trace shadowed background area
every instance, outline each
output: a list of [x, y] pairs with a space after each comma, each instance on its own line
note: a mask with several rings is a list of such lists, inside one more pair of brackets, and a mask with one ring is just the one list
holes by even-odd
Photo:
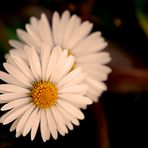
[[100, 102], [88, 107], [88, 109], [84, 111], [86, 118], [80, 122], [80, 126], [69, 132], [69, 134], [64, 137], [60, 136], [56, 142], [52, 139], [43, 144], [39, 133], [35, 141], [31, 142], [29, 135], [26, 137], [15, 138], [15, 133], [10, 133], [9, 130], [10, 125], [4, 126], [0, 124], [0, 148], [36, 146], [51, 147], [67, 147], [65, 148], [74, 147], [111, 148], [137, 148], [135, 147], [142, 148], [148, 147], [148, 100], [148, 23], [148, 0], [120, 0], [122, 1], [114, 0], [82, 0], [78, 1], [72, 0], [27, 0], [15, 1], [17, 0], [10, 1], [6, 0], [1, 2], [0, 9], [0, 69], [3, 69], [2, 63], [5, 61], [4, 56], [10, 48], [7, 40], [16, 38], [16, 28], [25, 28], [25, 24], [29, 22], [29, 18], [32, 16], [40, 17], [40, 14], [43, 12], [47, 14], [49, 21], [52, 15], [55, 10], [62, 13], [66, 9], [70, 10], [71, 14], [75, 13], [81, 17], [83, 21], [88, 20], [94, 23], [93, 31], [99, 30], [109, 44], [106, 50], [111, 53], [112, 59], [110, 65], [112, 69], [112, 73], [109, 75], [109, 79], [106, 82], [108, 86], [108, 91], [104, 92], [100, 99]]

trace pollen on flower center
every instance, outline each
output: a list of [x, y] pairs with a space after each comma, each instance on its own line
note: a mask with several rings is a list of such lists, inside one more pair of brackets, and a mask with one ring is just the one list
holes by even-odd
[[39, 81], [35, 83], [32, 88], [31, 93], [32, 99], [35, 104], [36, 105], [41, 108], [46, 108], [50, 107], [55, 104], [56, 101], [58, 97], [58, 91], [56, 85], [48, 81], [47, 82]]

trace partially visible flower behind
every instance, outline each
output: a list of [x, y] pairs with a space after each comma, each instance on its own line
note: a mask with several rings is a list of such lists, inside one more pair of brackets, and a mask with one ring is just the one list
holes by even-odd
[[39, 128], [40, 130], [41, 136], [44, 142], [50, 139], [51, 135], [56, 140], [59, 132], [63, 136], [68, 133], [68, 129], [73, 130], [73, 125], [79, 125], [79, 120], [84, 119], [84, 115], [80, 109], [83, 108], [92, 103], [92, 100], [85, 96], [88, 87], [83, 82], [85, 78], [85, 74], [82, 72], [81, 68], [77, 68], [73, 69], [73, 67], [75, 60], [73, 56], [68, 54], [68, 50], [62, 50], [61, 47], [57, 46], [53, 49], [47, 45], [43, 44], [39, 56], [34, 48], [29, 46], [24, 46], [24, 50], [20, 49], [26, 54], [26, 61], [24, 61], [20, 55], [16, 52], [11, 52], [9, 56], [9, 62], [4, 63], [4, 67], [7, 72], [0, 71], [0, 79], [6, 82], [5, 84], [0, 84], [0, 104], [6, 103], [1, 109], [1, 111], [9, 111], [0, 118], [0, 122], [4, 124], [4, 125], [13, 122], [11, 126], [10, 131], [16, 130], [16, 137], [19, 137], [21, 135], [26, 136], [30, 131], [31, 135], [31, 140], [35, 140], [34, 139]]
[[67, 49], [69, 54], [75, 56], [76, 61], [74, 67], [81, 67], [83, 71], [89, 75], [86, 78], [86, 84], [88, 84], [89, 88], [87, 92], [87, 96], [93, 100], [94, 102], [98, 102], [98, 97], [107, 89], [104, 81], [107, 80], [108, 75], [112, 70], [107, 66], [105, 64], [109, 63], [111, 59], [108, 52], [103, 51], [107, 45], [106, 41], [104, 39], [99, 31], [90, 34], [91, 30], [92, 30], [93, 24], [88, 21], [81, 22], [81, 18], [76, 15], [70, 16], [69, 11], [64, 11], [60, 18], [59, 14], [56, 12], [54, 12], [51, 23], [50, 25], [45, 14], [42, 14], [40, 19], [33, 17], [30, 20], [30, 24], [26, 24], [26, 31], [19, 29], [17, 30], [17, 34], [19, 38], [22, 42], [14, 40], [10, 40], [10, 45], [16, 49], [13, 50], [19, 54], [24, 60], [27, 60], [27, 57], [23, 48], [25, 44], [33, 46], [36, 50], [39, 55], [41, 52], [41, 45], [44, 43], [48, 45], [52, 48], [56, 46], [60, 46], [63, 50]]

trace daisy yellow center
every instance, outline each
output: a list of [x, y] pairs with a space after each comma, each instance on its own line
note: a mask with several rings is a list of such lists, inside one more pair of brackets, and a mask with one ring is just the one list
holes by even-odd
[[56, 85], [50, 82], [47, 82], [39, 81], [35, 83], [32, 88], [31, 93], [32, 99], [35, 105], [36, 105], [41, 108], [46, 108], [50, 107], [55, 104], [56, 101], [58, 97], [58, 91]]

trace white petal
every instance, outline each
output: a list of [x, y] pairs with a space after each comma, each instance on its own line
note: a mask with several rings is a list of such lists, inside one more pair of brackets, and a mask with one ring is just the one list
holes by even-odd
[[15, 93], [30, 93], [30, 91], [31, 90], [27, 89], [17, 86], [9, 84], [0, 84], [0, 93], [2, 91], [7, 92], [11, 92], [9, 93], [13, 92], [12, 93], [14, 92]]
[[84, 53], [88, 54], [94, 52], [98, 52], [104, 50], [108, 44], [108, 43], [103, 40], [105, 39], [99, 40], [101, 39], [97, 40], [93, 42], [88, 46], [87, 47], [85, 50], [86, 52]]
[[92, 51], [91, 45], [92, 46], [96, 40], [96, 42], [100, 41], [100, 38], [103, 39], [100, 37], [101, 33], [99, 32], [94, 32], [92, 33], [81, 41], [81, 42], [78, 43], [74, 49], [73, 47], [73, 52], [77, 53], [78, 51], [78, 53], [81, 52], [85, 52], [85, 51], [89, 46], [90, 51]]
[[69, 56], [66, 61], [67, 62], [63, 65], [63, 69], [62, 67], [60, 72], [59, 70], [59, 73], [57, 75], [57, 82], [61, 80], [72, 68], [73, 64], [74, 64], [75, 60], [73, 56]]
[[[14, 55], [20, 57], [21, 57], [22, 61], [23, 59], [28, 65], [28, 61], [24, 48], [20, 49], [12, 49], [8, 52], [10, 53], [8, 57], [7, 58], [7, 63], [12, 64], [10, 65], [16, 65], [14, 61], [15, 60], [11, 58], [13, 54]], [[25, 45], [24, 44], [24, 46], [25, 46]], [[15, 64], [13, 64], [13, 63], [14, 63]]]
[[33, 74], [36, 79], [36, 80], [40, 80], [41, 76], [41, 64], [38, 56], [34, 48], [32, 47], [25, 46], [26, 53], [28, 57], [31, 69]]
[[[31, 17], [30, 20], [30, 24], [31, 28], [34, 33], [38, 38], [40, 40], [40, 47], [42, 44], [41, 43], [45, 41], [42, 40], [42, 38], [39, 31], [40, 29], [38, 28], [40, 28], [39, 24], [39, 20], [35, 17]], [[40, 48], [39, 47], [39, 49], [40, 49]]]
[[31, 131], [31, 140], [33, 141], [36, 135], [39, 125], [41, 117], [41, 111], [39, 110], [36, 116], [35, 122], [33, 123]]
[[49, 46], [53, 47], [53, 41], [51, 31], [50, 25], [46, 16], [44, 13], [42, 13], [40, 22], [40, 26], [44, 34], [45, 38], [46, 38], [45, 43], [51, 45]]
[[51, 133], [53, 138], [56, 139], [58, 138], [57, 130], [56, 123], [53, 117], [53, 115], [50, 109], [46, 109], [46, 115], [49, 129]]
[[66, 120], [66, 126], [67, 126], [69, 130], [73, 130], [74, 128], [73, 124], [70, 122]]
[[111, 58], [110, 59], [109, 53], [105, 52], [100, 52], [102, 53], [95, 53], [80, 57], [77, 58], [77, 62], [88, 63], [92, 63], [92, 62], [96, 63], [105, 64], [109, 62], [110, 62]]
[[31, 25], [34, 30], [34, 31], [38, 31], [38, 19], [35, 17], [31, 17], [30, 20]]
[[96, 66], [96, 69], [94, 66], [93, 68], [93, 64], [91, 64], [92, 66], [90, 66], [86, 64], [79, 64], [78, 66], [82, 68], [84, 72], [85, 70], [87, 72], [87, 76], [88, 75], [94, 79], [94, 80], [99, 81], [103, 81], [107, 80], [108, 76], [108, 74], [109, 74], [111, 70], [109, 68], [107, 72], [105, 72], [105, 70], [100, 71], [102, 70], [99, 68], [99, 63], [98, 66], [98, 70]]
[[24, 114], [21, 118], [16, 128], [16, 132], [23, 132], [23, 130], [29, 117], [35, 108], [37, 106], [33, 105], [24, 113]]
[[73, 130], [74, 128], [73, 124], [70, 122], [66, 121], [66, 126], [67, 124], [68, 129]]
[[81, 85], [75, 85], [64, 88], [62, 88], [59, 90], [59, 94], [65, 93], [76, 94], [85, 94], [88, 88], [88, 86], [83, 84], [79, 84]]
[[18, 109], [7, 117], [3, 122], [4, 125], [9, 123], [16, 119], [20, 116], [26, 111], [27, 111], [27, 110], [31, 105], [32, 104], [28, 104]]
[[7, 63], [4, 63], [4, 66], [7, 71], [14, 77], [19, 81], [23, 83], [25, 86], [30, 87], [31, 87], [31, 84], [28, 79], [24, 74], [14, 67]]
[[87, 21], [84, 22], [78, 27], [77, 28], [73, 34], [70, 40], [69, 41], [69, 42], [67, 46], [71, 49], [73, 49], [75, 45], [87, 35], [89, 34], [91, 30], [93, 25], [91, 25], [93, 24]]
[[18, 53], [16, 51], [18, 50], [12, 49], [9, 51], [9, 53], [7, 57], [7, 61], [6, 62], [11, 65], [17, 68], [18, 68], [16, 64], [14, 62], [13, 56], [11, 55], [16, 55]]
[[14, 131], [15, 130], [17, 125], [20, 120], [20, 118], [17, 118], [12, 124], [10, 128], [10, 132]]
[[94, 102], [98, 102], [99, 101], [99, 97], [101, 93], [97, 91], [92, 90], [94, 89], [90, 89], [88, 90], [86, 95]]
[[70, 41], [71, 37], [72, 37], [73, 33], [77, 27], [78, 25], [79, 27], [80, 22], [80, 18], [75, 15], [73, 15], [69, 20], [65, 28], [66, 28], [65, 31], [64, 35], [64, 39], [63, 44], [64, 48], [68, 48], [66, 49], [70, 48], [67, 46], [69, 41]]
[[[15, 79], [15, 78], [10, 75], [10, 74], [7, 74], [7, 73], [0, 71], [0, 79], [6, 82], [6, 83], [13, 84], [18, 86], [22, 86], [21, 84], [23, 84], [18, 81], [18, 80]], [[24, 85], [23, 86], [24, 86]]]
[[98, 81], [92, 80], [94, 79], [90, 77], [86, 77], [86, 82], [91, 85], [91, 89], [102, 90], [107, 90], [107, 88], [105, 84], [101, 82], [96, 82]]
[[[87, 75], [86, 73], [80, 73], [79, 75], [72, 79], [69, 79], [69, 80], [66, 84], [61, 87], [64, 88], [76, 85], [82, 84], [82, 81], [83, 83]], [[60, 89], [61, 89], [61, 88], [60, 87]]]
[[23, 130], [23, 136], [26, 136], [28, 134], [32, 127], [34, 123], [35, 121], [36, 123], [37, 112], [38, 114], [38, 108], [36, 108], [32, 113], [27, 121], [25, 126]]
[[64, 11], [61, 17], [60, 23], [59, 26], [57, 38], [58, 38], [58, 43], [59, 45], [63, 45], [63, 39], [64, 41], [63, 37], [65, 32], [66, 26], [69, 20], [70, 15], [69, 11], [65, 10], [67, 11]]
[[99, 81], [103, 81], [107, 80], [108, 76], [108, 75], [103, 73], [98, 70], [90, 70], [89, 72], [88, 70], [88, 75], [91, 76], [94, 80]]
[[67, 129], [64, 122], [63, 118], [62, 118], [60, 113], [56, 108], [54, 105], [52, 108], [51, 106], [51, 111], [57, 124], [64, 133], [67, 133], [68, 130]]
[[20, 106], [27, 104], [30, 102], [31, 98], [27, 97], [29, 98], [23, 98], [12, 101], [8, 103], [1, 108], [1, 111], [3, 111], [7, 110]]
[[29, 79], [33, 81], [34, 79], [33, 75], [30, 68], [28, 66], [19, 56], [15, 56], [13, 57], [14, 59], [15, 64], [19, 67], [19, 68]]
[[10, 101], [21, 98], [28, 97], [28, 94], [22, 93], [4, 93], [6, 94], [1, 94], [0, 96], [0, 100], [8, 102], [7, 101], [9, 102]]
[[60, 126], [57, 125], [57, 129], [59, 133], [63, 136], [65, 136], [66, 133], [62, 130]]
[[57, 46], [58, 44], [58, 36], [57, 36], [59, 31], [60, 17], [58, 12], [54, 12], [52, 19], [52, 29], [54, 42]]
[[62, 68], [62, 67], [65, 63], [67, 59], [68, 55], [68, 50], [63, 50], [58, 60], [55, 72], [59, 72]]
[[71, 114], [68, 112], [63, 108], [62, 108], [60, 104], [57, 104], [57, 106], [60, 111], [65, 117], [65, 118], [73, 123], [73, 124], [78, 126], [79, 125], [79, 121]]
[[62, 119], [63, 117], [64, 123], [68, 128], [68, 129], [72, 130], [73, 128], [73, 126], [71, 122], [65, 115], [65, 114], [62, 113], [59, 106], [56, 106], [56, 108], [58, 111], [59, 112], [60, 112]]
[[81, 68], [77, 68], [73, 70], [69, 73], [67, 74], [69, 75], [67, 75], [62, 79], [61, 80], [58, 84], [59, 87], [63, 86], [76, 77], [81, 73]]
[[[69, 51], [65, 50], [59, 55], [59, 59], [58, 57], [57, 62], [55, 67], [52, 73], [51, 74], [50, 81], [54, 82], [52, 83], [57, 83], [57, 78], [58, 74], [62, 68], [66, 61], [67, 60], [68, 52]], [[58, 49], [61, 50], [61, 48]]]
[[42, 138], [45, 143], [47, 139], [47, 132], [48, 126], [47, 125], [46, 114], [44, 109], [42, 109], [41, 112], [41, 120], [40, 129]]
[[105, 49], [108, 44], [108, 43], [103, 40], [101, 41], [99, 41], [95, 40], [97, 41], [92, 41], [91, 44], [88, 45], [87, 48], [86, 47], [83, 51], [84, 46], [81, 51], [80, 49], [78, 52], [78, 50], [74, 52], [76, 56], [79, 55], [80, 56], [84, 56], [90, 54], [92, 54], [96, 52], [99, 52]]
[[[50, 80], [51, 82], [56, 83], [57, 79], [57, 76], [59, 72], [60, 71], [58, 70], [62, 68], [63, 65], [62, 66], [61, 65], [61, 63], [63, 64], [66, 64], [64, 62], [66, 61], [66, 59], [65, 57], [65, 61], [63, 61], [61, 61], [61, 58], [62, 57], [66, 55], [64, 51], [64, 55], [62, 52], [62, 51], [61, 47], [57, 47], [59, 46], [55, 47], [58, 52], [57, 53], [56, 59], [55, 60], [55, 64], [53, 69], [51, 73]], [[59, 64], [59, 63], [60, 61], [62, 62]], [[59, 67], [60, 65], [62, 67], [60, 67]]]
[[24, 44], [16, 40], [9, 40], [9, 44], [13, 47], [17, 49], [23, 49], [24, 48]]
[[64, 109], [75, 117], [81, 120], [84, 119], [84, 114], [78, 109], [73, 106], [67, 102], [60, 99], [57, 100], [57, 101]]
[[17, 139], [20, 135], [21, 136], [22, 133], [20, 132], [21, 133], [16, 133], [16, 137]]
[[3, 123], [6, 118], [18, 109], [15, 109], [17, 108], [13, 109], [9, 111], [3, 115], [2, 116], [0, 119], [0, 123]]
[[59, 57], [59, 53], [60, 53], [62, 49], [61, 48], [57, 46], [57, 47], [54, 48], [51, 54], [50, 59], [47, 66], [46, 76], [46, 80], [50, 80], [49, 79], [51, 75], [51, 74], [55, 68], [57, 61], [57, 60]]
[[26, 25], [26, 30], [27, 30], [29, 34], [32, 38], [36, 44], [36, 50], [40, 49], [41, 45], [42, 44], [40, 40], [36, 34], [35, 31], [34, 32], [31, 26], [32, 25], [26, 24]]
[[78, 64], [78, 66], [83, 67], [85, 69], [93, 70], [100, 71], [102, 73], [106, 73], [107, 74], [111, 72], [112, 71], [111, 68], [105, 65], [101, 65], [96, 63], [86, 63], [88, 64], [84, 63], [82, 64]]
[[30, 34], [29, 34], [23, 30], [19, 29], [17, 29], [17, 34], [20, 39], [28, 45], [31, 46], [35, 47], [37, 49], [38, 48], [37, 44], [31, 36]]
[[94, 79], [94, 80], [99, 81], [103, 81], [107, 80], [108, 76], [108, 75], [111, 71], [112, 70], [108, 67], [104, 65], [101, 65], [97, 64], [99, 65], [89, 64], [90, 65], [86, 64], [79, 64], [80, 67], [85, 71], [87, 71], [88, 75]]
[[27, 34], [24, 30], [20, 29], [18, 29], [16, 30], [17, 34], [17, 35], [21, 40], [22, 41], [28, 44], [30, 44], [30, 40], [29, 42], [30, 37], [29, 39]]
[[47, 66], [49, 61], [51, 50], [50, 46], [48, 46], [44, 44], [43, 43], [41, 50], [41, 60], [42, 74], [42, 78], [44, 82], [46, 80], [46, 76]]
[[92, 104], [92, 101], [88, 98], [84, 96], [73, 94], [63, 94], [59, 95], [59, 97], [69, 102], [70, 102], [78, 104], [82, 105], [81, 104], [85, 106], [86, 105]]
[[[51, 133], [48, 126], [48, 122], [47, 124], [46, 135], [46, 140], [49, 140], [51, 136]], [[46, 120], [47, 120], [47, 119], [46, 118]]]
[[87, 54], [92, 52], [101, 51], [103, 48], [104, 45], [104, 49], [106, 47], [107, 43], [105, 42], [103, 37], [100, 37], [101, 33], [100, 35], [100, 32], [95, 32], [89, 35], [89, 36], [85, 38], [74, 47], [76, 48], [73, 48], [73, 52], [77, 54], [78, 53]]

